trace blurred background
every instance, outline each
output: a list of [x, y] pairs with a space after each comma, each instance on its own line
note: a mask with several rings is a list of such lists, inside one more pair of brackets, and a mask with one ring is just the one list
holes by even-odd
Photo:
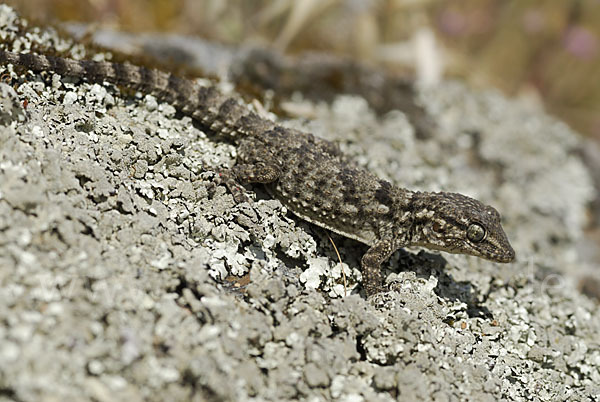
[[136, 32], [165, 32], [197, 36], [227, 44], [254, 43], [268, 44], [289, 53], [317, 50], [352, 57], [430, 83], [443, 76], [463, 79], [473, 86], [497, 88], [509, 96], [527, 97], [562, 119], [586, 137], [600, 140], [600, 0], [469, 0], [453, 1], [431, 0], [9, 0], [8, 4], [14, 7], [34, 24], [51, 24], [63, 21], [89, 22], [94, 27]]

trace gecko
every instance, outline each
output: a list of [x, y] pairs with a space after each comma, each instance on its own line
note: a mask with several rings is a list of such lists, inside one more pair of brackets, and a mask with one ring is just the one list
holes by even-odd
[[318, 226], [367, 245], [368, 249], [360, 261], [363, 286], [367, 298], [383, 290], [381, 267], [399, 247], [418, 246], [451, 253], [462, 253], [501, 263], [513, 262], [515, 253], [501, 224], [501, 217], [496, 209], [475, 199], [458, 193], [417, 191], [404, 188], [382, 179], [357, 165], [342, 153], [336, 144], [308, 133], [285, 127], [257, 114], [239, 98], [224, 93], [214, 85], [201, 85], [168, 73], [130, 64], [72, 59], [31, 53], [16, 53], [0, 50], [0, 63], [26, 68], [35, 73], [50, 72], [100, 84], [107, 83], [155, 96], [159, 101], [171, 104], [179, 112], [192, 118], [204, 129], [220, 139], [231, 142], [237, 147], [237, 157], [234, 166], [219, 173], [221, 182], [226, 186], [237, 203], [250, 201], [242, 185], [252, 183], [263, 183], [268, 193], [299, 218]]

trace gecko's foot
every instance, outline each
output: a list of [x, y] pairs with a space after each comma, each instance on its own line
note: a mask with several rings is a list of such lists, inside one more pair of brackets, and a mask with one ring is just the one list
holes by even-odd
[[242, 187], [237, 187], [234, 191], [230, 190], [232, 194], [234, 201], [236, 204], [247, 203], [251, 203], [252, 200], [250, 198], [246, 193], [244, 188]]
[[219, 171], [214, 182], [218, 185], [224, 184], [229, 191], [231, 193], [236, 204], [240, 204], [246, 202], [250, 203], [251, 200], [246, 193], [246, 189], [236, 181], [230, 169], [227, 170]]
[[390, 289], [386, 289], [382, 287], [374, 291], [368, 292], [366, 290], [365, 295], [367, 300], [372, 299], [379, 294], [387, 292]]
[[386, 292], [390, 289], [388, 289], [384, 286], [380, 284], [365, 284], [364, 289], [366, 298], [369, 299], [378, 294], [384, 292]]

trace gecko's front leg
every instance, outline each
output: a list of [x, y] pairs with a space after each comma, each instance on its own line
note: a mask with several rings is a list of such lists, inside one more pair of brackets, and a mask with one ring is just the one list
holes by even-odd
[[398, 249], [392, 240], [387, 239], [385, 240], [380, 240], [370, 247], [368, 251], [364, 255], [361, 260], [361, 265], [363, 280], [363, 284], [367, 297], [371, 296], [383, 290], [381, 274], [381, 264], [389, 259], [392, 253]]

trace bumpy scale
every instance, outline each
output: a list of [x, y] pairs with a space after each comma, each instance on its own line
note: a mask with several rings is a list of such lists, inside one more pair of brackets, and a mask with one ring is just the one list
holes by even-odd
[[259, 116], [236, 98], [225, 95], [214, 86], [202, 86], [166, 73], [132, 65], [106, 62], [82, 61], [32, 54], [18, 54], [0, 50], [0, 63], [25, 67], [35, 72], [52, 72], [62, 75], [81, 78], [93, 83], [107, 82], [153, 95], [161, 101], [170, 103], [183, 114], [190, 116], [216, 135], [233, 142], [238, 146], [238, 159], [235, 166], [222, 174], [222, 179], [239, 203], [247, 198], [238, 184], [251, 183], [264, 183], [268, 191], [297, 216], [316, 225], [371, 246], [361, 260], [364, 287], [367, 295], [376, 294], [381, 288], [380, 267], [398, 248], [415, 245], [448, 252], [468, 254], [503, 263], [513, 261], [515, 254], [501, 225], [499, 213], [493, 208], [462, 194], [441, 192], [435, 193], [411, 191], [391, 184], [356, 166], [342, 155], [335, 144], [312, 135], [283, 127]]

